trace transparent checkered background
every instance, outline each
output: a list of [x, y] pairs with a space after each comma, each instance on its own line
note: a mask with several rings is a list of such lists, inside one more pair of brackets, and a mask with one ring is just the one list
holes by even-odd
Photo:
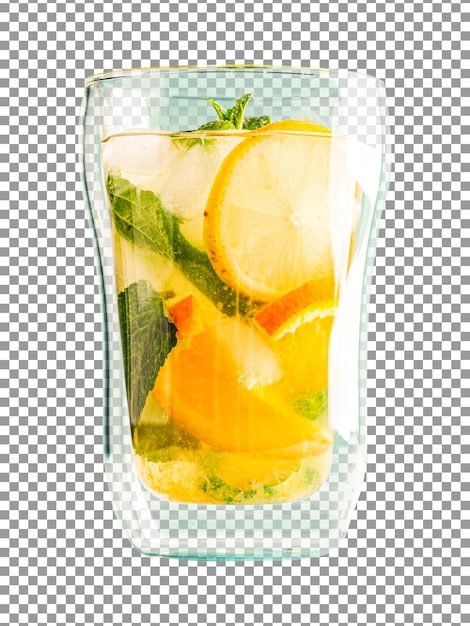
[[[470, 624], [469, 371], [469, 116], [470, 93], [469, 14], [463, 15], [464, 3], [245, 2], [31, 3], [0, 4], [0, 97], [2, 133], [0, 168], [2, 236], [1, 255], [1, 464], [0, 516], [1, 624], [433, 624]], [[117, 528], [102, 473], [101, 404], [101, 317], [92, 243], [86, 221], [78, 167], [79, 113], [85, 76], [104, 70], [132, 66], [254, 63], [337, 67], [364, 70], [385, 80], [388, 89], [394, 148], [394, 174], [381, 228], [371, 306], [368, 375], [369, 449], [367, 481], [343, 545], [333, 556], [301, 561], [204, 563], [148, 558], [135, 552]]]

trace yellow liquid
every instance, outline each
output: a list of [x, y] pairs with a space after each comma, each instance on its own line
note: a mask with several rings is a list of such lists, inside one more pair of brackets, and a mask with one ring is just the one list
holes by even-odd
[[[178, 502], [224, 504], [248, 504], [286, 502], [309, 497], [327, 479], [331, 464], [333, 437], [327, 413], [328, 349], [334, 311], [307, 316], [275, 339], [256, 322], [255, 315], [226, 315], [184, 275], [180, 267], [153, 251], [139, 248], [114, 231], [115, 270], [118, 293], [138, 280], [144, 280], [164, 298], [166, 315], [177, 328], [177, 342], [161, 368], [140, 417], [134, 421], [133, 438], [135, 468], [143, 484], [162, 498]], [[148, 165], [119, 163], [120, 159], [139, 158], [113, 148], [105, 156], [105, 169], [120, 169], [122, 176], [135, 177], [135, 185], [171, 199], [170, 187], [180, 180], [172, 169], [177, 167], [178, 156], [164, 141], [171, 142], [171, 138], [159, 137], [161, 161]], [[174, 201], [182, 221], [181, 231], [195, 248], [202, 249], [202, 213], [214, 176], [231, 145], [208, 160], [201, 188], [195, 191], [195, 206], [183, 208], [177, 194], [191, 204], [188, 192], [175, 189]], [[142, 138], [129, 137], [125, 142], [134, 146]], [[155, 141], [144, 137], [148, 148]]]

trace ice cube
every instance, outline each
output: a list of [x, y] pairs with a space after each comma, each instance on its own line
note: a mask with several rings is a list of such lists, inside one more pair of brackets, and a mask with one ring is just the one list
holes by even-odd
[[214, 325], [218, 340], [227, 352], [231, 361], [235, 366], [239, 383], [249, 390], [276, 383], [282, 378], [283, 374], [281, 364], [278, 357], [267, 342], [256, 329], [237, 318], [226, 318], [220, 323]]
[[102, 160], [104, 173], [106, 178], [110, 170], [119, 170], [122, 177], [128, 180], [134, 185], [144, 190], [150, 190], [159, 196], [166, 182], [181, 157], [182, 151], [169, 135], [148, 132], [136, 131], [110, 137], [102, 143]]
[[217, 173], [223, 161], [230, 151], [240, 142], [241, 138], [234, 135], [214, 138], [187, 148], [181, 156], [173, 163], [169, 174], [161, 191], [160, 198], [165, 209], [184, 219], [181, 229], [184, 236], [195, 246], [201, 248], [203, 247], [203, 218], [208, 196]]

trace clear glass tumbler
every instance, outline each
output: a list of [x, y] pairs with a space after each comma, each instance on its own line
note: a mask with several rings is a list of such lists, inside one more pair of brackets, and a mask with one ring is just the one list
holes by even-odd
[[373, 77], [341, 71], [256, 67], [212, 67], [129, 70], [98, 75], [87, 80], [83, 119], [83, 184], [94, 236], [101, 285], [104, 338], [104, 452], [107, 480], [116, 512], [131, 543], [144, 554], [201, 559], [299, 558], [324, 554], [336, 547], [346, 531], [362, 485], [366, 459], [365, 389], [365, 351], [368, 279], [375, 252], [375, 234], [388, 183], [385, 87]]

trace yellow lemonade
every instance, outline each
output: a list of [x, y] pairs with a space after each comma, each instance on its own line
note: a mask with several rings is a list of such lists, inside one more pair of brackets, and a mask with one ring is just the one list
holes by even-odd
[[286, 502], [309, 497], [324, 483], [330, 470], [334, 433], [328, 420], [328, 362], [329, 342], [342, 282], [348, 270], [356, 228], [361, 194], [354, 177], [349, 174], [347, 139], [318, 124], [303, 120], [250, 122], [218, 110], [220, 119], [194, 132], [174, 133], [139, 130], [109, 137], [102, 143], [102, 158], [114, 234], [115, 271], [125, 373], [136, 472], [145, 486], [167, 500], [190, 503], [247, 505]]

